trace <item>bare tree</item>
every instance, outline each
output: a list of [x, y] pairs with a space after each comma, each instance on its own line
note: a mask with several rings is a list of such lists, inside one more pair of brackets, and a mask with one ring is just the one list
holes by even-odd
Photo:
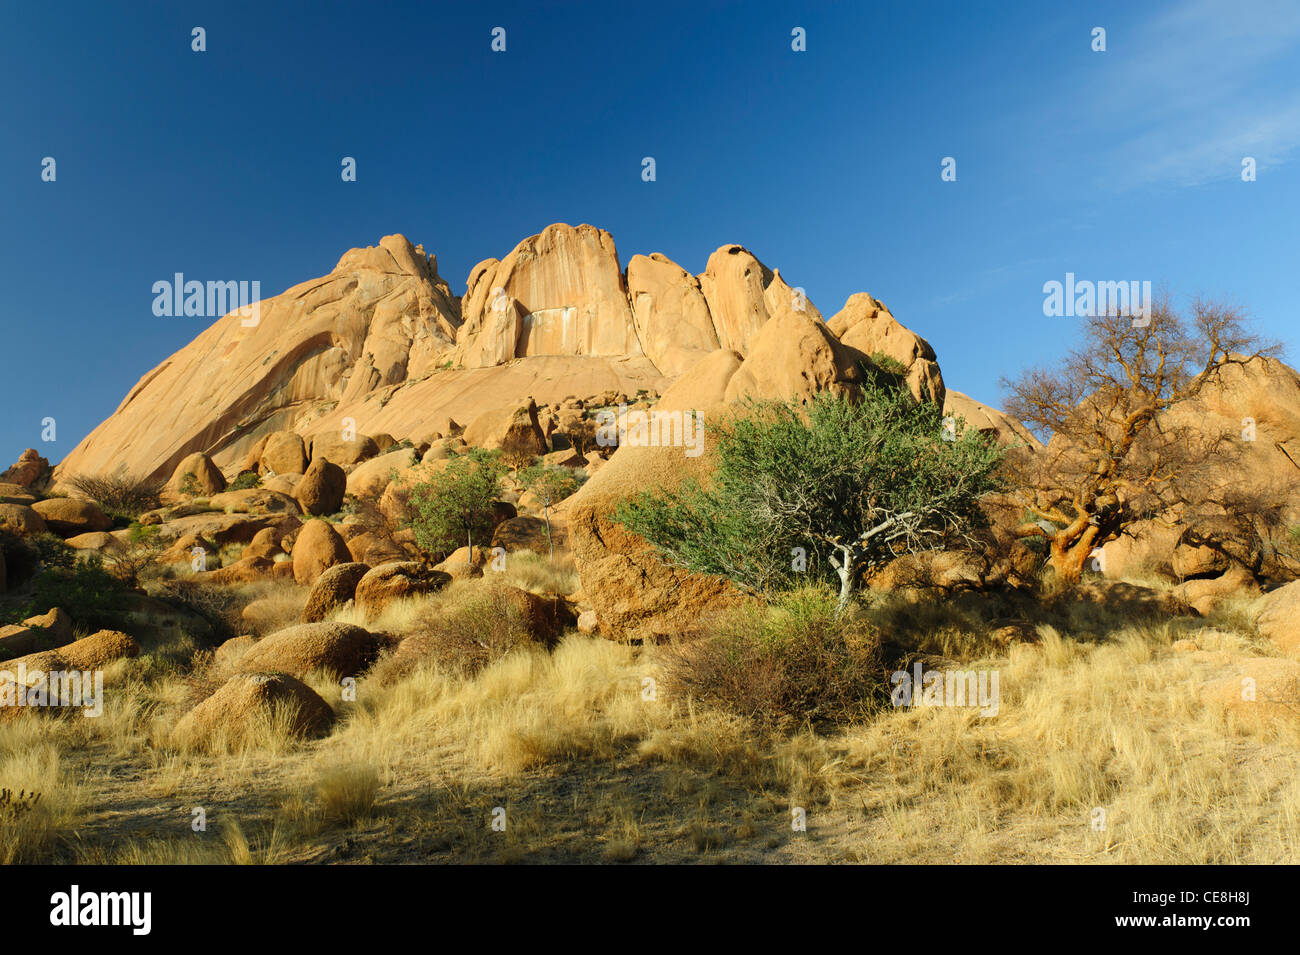
[[1019, 490], [1015, 496], [1031, 518], [1016, 529], [1020, 537], [1045, 537], [1050, 545], [1050, 563], [1061, 580], [1077, 580], [1092, 552], [1140, 519], [1206, 498], [1206, 468], [1222, 469], [1234, 456], [1234, 435], [1178, 419], [1169, 409], [1198, 395], [1228, 367], [1273, 354], [1280, 349], [1250, 333], [1238, 309], [1199, 299], [1192, 304], [1190, 319], [1183, 319], [1163, 296], [1144, 320], [1117, 313], [1088, 318], [1081, 344], [1052, 369], [1032, 368], [1001, 384], [1010, 396], [1004, 407], [1048, 443], [1044, 451], [1021, 450], [1008, 457]]

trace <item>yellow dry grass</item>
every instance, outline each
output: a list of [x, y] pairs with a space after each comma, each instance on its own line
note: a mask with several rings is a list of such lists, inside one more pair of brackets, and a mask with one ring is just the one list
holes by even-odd
[[[0, 786], [42, 791], [40, 822], [21, 831], [0, 817], [6, 861], [265, 863], [296, 861], [679, 861], [697, 858], [761, 862], [1273, 863], [1295, 859], [1300, 835], [1300, 722], [1248, 727], [1203, 704], [1195, 691], [1213, 668], [1201, 655], [1173, 651], [1177, 639], [1239, 657], [1271, 652], [1249, 628], [1250, 607], [1242, 603], [1209, 620], [1127, 621], [1080, 609], [1065, 625], [1038, 624], [1037, 642], [998, 646], [973, 616], [918, 613], [914, 644], [958, 667], [999, 672], [998, 715], [958, 708], [886, 709], [867, 722], [832, 730], [770, 733], [735, 715], [665, 696], [656, 651], [570, 634], [551, 654], [539, 648], [513, 651], [472, 676], [423, 665], [387, 686], [361, 679], [354, 701], [323, 677], [309, 679], [340, 717], [331, 737], [306, 744], [282, 740], [271, 727], [237, 747], [185, 750], [169, 744], [167, 733], [194, 693], [195, 676], [141, 659], [114, 666], [103, 718], [24, 719], [0, 725]], [[400, 634], [459, 598], [454, 586], [442, 595], [392, 604], [370, 627]], [[207, 832], [192, 831], [189, 812], [198, 805], [207, 812]], [[790, 824], [802, 812], [806, 833]]]

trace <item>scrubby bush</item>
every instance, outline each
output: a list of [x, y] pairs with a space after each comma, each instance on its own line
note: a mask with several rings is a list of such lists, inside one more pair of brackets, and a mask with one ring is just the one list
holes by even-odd
[[122, 612], [128, 609], [132, 590], [105, 569], [98, 557], [91, 557], [69, 566], [49, 566], [39, 572], [33, 580], [30, 597], [24, 607], [10, 608], [6, 615], [11, 623], [58, 606], [67, 611], [78, 625], [89, 631], [101, 629], [121, 629]]
[[212, 628], [214, 641], [218, 643], [244, 632], [241, 613], [248, 600], [239, 588], [181, 577], [172, 579], [160, 579], [150, 585], [152, 596], [192, 612], [205, 620]]
[[246, 471], [239, 474], [234, 480], [230, 482], [227, 488], [228, 491], [234, 491], [257, 488], [261, 486], [261, 477], [254, 471]]
[[452, 586], [436, 599], [436, 612], [421, 613], [413, 627], [406, 631], [401, 652], [381, 662], [376, 669], [376, 680], [381, 683], [391, 682], [407, 674], [423, 661], [427, 661], [442, 671], [472, 676], [509, 653], [535, 645], [531, 624], [516, 602], [501, 599], [494, 589], [476, 582]]
[[49, 533], [25, 537], [6, 532], [0, 532], [0, 549], [3, 550], [8, 582], [11, 588], [29, 581], [42, 569], [52, 567], [71, 567], [76, 561], [76, 553], [59, 538]]
[[750, 603], [702, 621], [699, 631], [659, 650], [665, 667], [665, 688], [670, 692], [725, 709], [767, 725], [845, 723], [863, 718], [888, 698], [879, 633], [862, 619], [838, 617], [836, 601], [830, 590], [809, 588], [785, 593], [770, 604]]
[[65, 478], [61, 482], [94, 500], [110, 518], [133, 520], [144, 512], [159, 507], [160, 483], [126, 475], [123, 471], [107, 475], [76, 475]]
[[129, 528], [128, 539], [122, 546], [106, 549], [102, 556], [104, 567], [115, 577], [130, 588], [137, 588], [150, 571], [156, 569], [156, 558], [165, 549], [156, 525], [142, 525], [134, 523]]

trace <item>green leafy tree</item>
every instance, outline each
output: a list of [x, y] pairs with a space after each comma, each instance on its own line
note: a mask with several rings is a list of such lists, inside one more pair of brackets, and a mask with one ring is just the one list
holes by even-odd
[[838, 613], [843, 613], [864, 573], [901, 555], [972, 543], [974, 532], [987, 524], [978, 498], [997, 487], [994, 475], [1002, 456], [995, 443], [944, 414], [938, 404], [917, 401], [904, 390], [870, 375], [856, 400], [821, 393], [806, 404], [750, 401], [735, 420], [714, 425], [708, 432], [717, 450], [717, 468], [708, 487], [690, 480], [674, 491], [644, 492], [620, 504], [614, 517], [656, 547], [669, 561], [692, 571], [724, 576], [751, 593], [772, 593], [812, 578], [839, 584]]
[[409, 499], [413, 512], [411, 523], [418, 546], [427, 553], [442, 552], [464, 540], [469, 547], [469, 563], [473, 562], [474, 536], [491, 530], [494, 516], [494, 503], [500, 495], [500, 482], [504, 469], [497, 454], [475, 449], [466, 454], [451, 458], [444, 470], [412, 488]]
[[554, 550], [549, 512], [551, 507], [570, 496], [581, 486], [586, 476], [584, 472], [571, 468], [539, 464], [521, 471], [518, 478], [524, 486], [533, 493], [543, 508], [550, 556], [554, 557]]
[[508, 436], [502, 444], [500, 449], [501, 459], [510, 470], [515, 478], [519, 478], [520, 471], [533, 465], [537, 459], [537, 445], [532, 435], [515, 432]]

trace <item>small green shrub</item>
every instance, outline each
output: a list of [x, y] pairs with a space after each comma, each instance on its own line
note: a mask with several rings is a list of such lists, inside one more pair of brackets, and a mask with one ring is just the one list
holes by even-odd
[[887, 699], [886, 677], [878, 632], [861, 618], [837, 618], [837, 601], [827, 589], [808, 588], [783, 594], [770, 605], [747, 604], [703, 622], [700, 632], [662, 649], [667, 690], [745, 716], [763, 725], [846, 723], [865, 717]]
[[33, 580], [30, 604], [31, 613], [43, 613], [56, 606], [64, 609], [80, 627], [92, 631], [100, 629], [122, 629], [122, 612], [128, 608], [132, 592], [130, 588], [106, 569], [96, 556], [76, 563], [70, 567], [56, 566], [44, 568]]
[[254, 471], [246, 471], [239, 474], [227, 487], [227, 491], [234, 491], [252, 489], [260, 487], [262, 482], [260, 476]]

